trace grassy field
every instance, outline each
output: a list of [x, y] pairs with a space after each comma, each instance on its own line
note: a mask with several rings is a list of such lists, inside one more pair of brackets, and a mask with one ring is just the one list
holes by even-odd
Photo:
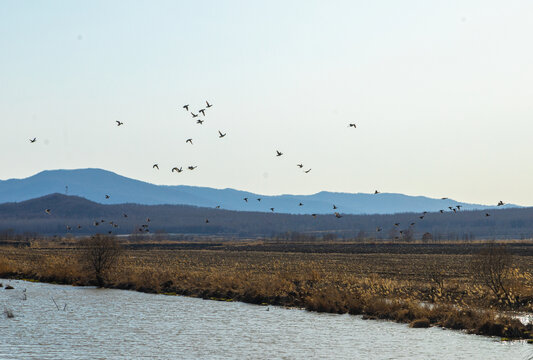
[[[367, 318], [380, 318], [409, 323], [414, 327], [435, 325], [456, 329], [465, 329], [474, 333], [512, 338], [530, 338], [531, 326], [523, 326], [517, 320], [501, 315], [510, 311], [533, 312], [533, 257], [529, 251], [531, 242], [511, 242], [507, 247], [513, 258], [504, 276], [511, 295], [505, 298], [494, 293], [482, 282], [474, 267], [477, 254], [486, 244], [481, 243], [415, 244], [383, 243], [379, 245], [343, 242], [319, 243], [300, 243], [272, 241], [232, 241], [201, 239], [187, 242], [164, 241], [155, 243], [123, 241], [124, 252], [112, 269], [106, 272], [106, 286], [148, 292], [185, 295], [219, 300], [303, 307], [313, 311], [360, 314]], [[24, 247], [5, 245], [0, 247], [0, 276], [35, 279], [45, 281], [83, 285], [94, 284], [94, 278], [80, 266], [80, 250], [76, 240], [35, 241]]]

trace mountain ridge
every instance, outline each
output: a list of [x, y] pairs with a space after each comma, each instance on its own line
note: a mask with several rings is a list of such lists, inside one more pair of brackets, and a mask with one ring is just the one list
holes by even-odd
[[[92, 168], [68, 170], [46, 170], [23, 179], [14, 179], [0, 180], [0, 203], [17, 202], [36, 198], [54, 193], [64, 193], [68, 185], [68, 195], [76, 195], [101, 204], [114, 204], [133, 203], [147, 205], [189, 205], [203, 207], [220, 207], [228, 210], [270, 212], [272, 207], [277, 212], [292, 214], [328, 214], [337, 211], [348, 214], [388, 214], [406, 212], [436, 211], [443, 210], [450, 211], [449, 207], [461, 206], [465, 210], [478, 210], [496, 208], [492, 206], [459, 202], [452, 199], [436, 199], [423, 196], [415, 196], [393, 193], [372, 194], [322, 191], [308, 195], [283, 194], [279, 195], [263, 195], [231, 188], [219, 189], [187, 185], [157, 185], [123, 176], [107, 170]], [[504, 207], [517, 207], [514, 205], [507, 205]], [[109, 199], [104, 198], [106, 194], [110, 195]], [[249, 198], [248, 202], [243, 201], [245, 197]]]

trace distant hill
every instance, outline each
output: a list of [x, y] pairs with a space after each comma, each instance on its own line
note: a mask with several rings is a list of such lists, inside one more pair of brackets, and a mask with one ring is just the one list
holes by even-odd
[[[382, 215], [343, 215], [340, 219], [331, 214], [316, 216], [258, 212], [244, 212], [198, 207], [186, 205], [150, 205], [128, 204], [102, 205], [80, 197], [52, 194], [46, 196], [17, 203], [0, 204], [0, 235], [10, 229], [16, 233], [31, 232], [48, 235], [82, 235], [111, 232], [117, 234], [146, 233], [147, 228], [150, 233], [205, 234], [246, 237], [285, 235], [295, 239], [303, 233], [307, 236], [320, 236], [333, 233], [337, 236], [350, 238], [359, 237], [382, 239], [403, 238], [407, 235], [412, 239], [420, 239], [425, 232], [431, 233], [435, 240], [454, 239], [495, 238], [531, 238], [533, 234], [533, 208], [517, 208], [477, 211], [440, 212], [423, 214], [419, 213], [405, 213]], [[46, 214], [45, 209], [50, 209], [50, 214]]]
[[[333, 205], [337, 206], [339, 212], [347, 214], [387, 214], [405, 212], [437, 211], [461, 204], [464, 210], [486, 209], [492, 207], [483, 205], [463, 203], [450, 199], [445, 200], [391, 193], [378, 194], [321, 192], [311, 195], [289, 195], [269, 196], [231, 189], [217, 189], [184, 185], [174, 186], [156, 185], [132, 179], [102, 169], [79, 169], [75, 170], [56, 170], [44, 171], [24, 179], [13, 179], [0, 181], [0, 203], [23, 201], [55, 193], [65, 193], [65, 187], [68, 186], [68, 194], [79, 196], [98, 203], [111, 204], [132, 203], [148, 205], [176, 204], [206, 207], [214, 207], [219, 205], [225, 210], [269, 212], [273, 207], [277, 213], [304, 214], [329, 214], [333, 212]], [[109, 194], [110, 198], [105, 200], [105, 194]], [[243, 201], [245, 197], [249, 198], [248, 202]], [[260, 203], [256, 198], [261, 198]], [[300, 201], [304, 206], [299, 206]]]

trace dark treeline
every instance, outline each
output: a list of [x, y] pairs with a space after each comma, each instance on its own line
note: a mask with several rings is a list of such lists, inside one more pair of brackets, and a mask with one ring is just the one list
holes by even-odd
[[[139, 205], [135, 204], [103, 205], [78, 197], [54, 194], [24, 202], [0, 204], [0, 229], [3, 234], [30, 236], [34, 234], [53, 235], [85, 235], [97, 233], [130, 234], [213, 234], [244, 237], [249, 236], [269, 236], [292, 240], [335, 239], [392, 239], [409, 241], [423, 239], [427, 241], [489, 239], [528, 239], [533, 237], [533, 208], [519, 208], [484, 211], [464, 211], [426, 214], [421, 220], [419, 213], [406, 213], [387, 215], [345, 215], [340, 208], [341, 219], [332, 214], [319, 216], [250, 212], [243, 212], [179, 205]], [[45, 213], [45, 209], [50, 209], [50, 214]]]

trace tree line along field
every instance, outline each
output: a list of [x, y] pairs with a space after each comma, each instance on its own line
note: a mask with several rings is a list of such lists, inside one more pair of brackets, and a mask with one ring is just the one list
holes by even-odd
[[[500, 316], [503, 312], [514, 311], [533, 312], [533, 256], [528, 252], [521, 252], [532, 243], [525, 241], [510, 242], [506, 248], [507, 267], [502, 274], [508, 294], [493, 291], [480, 275], [480, 253], [489, 246], [485, 243], [470, 244], [470, 251], [426, 251], [422, 253], [414, 245], [400, 244], [401, 252], [336, 252], [335, 248], [346, 244], [335, 243], [323, 244], [327, 251], [297, 251], [313, 244], [258, 240], [236, 241], [204, 240], [200, 243], [187, 241], [151, 243], [133, 242], [125, 238], [119, 241], [123, 250], [116, 263], [105, 272], [103, 286], [174, 295], [179, 294], [221, 300], [303, 307], [315, 311], [361, 314], [368, 318], [381, 318], [410, 323], [415, 326], [422, 324], [469, 330], [476, 333], [514, 338], [529, 338], [530, 327], [522, 325], [516, 320]], [[94, 277], [82, 264], [80, 241], [76, 239], [53, 239], [32, 242], [29, 246], [0, 245], [0, 276], [33, 279], [80, 285], [96, 284]], [[412, 245], [415, 251], [408, 251]], [[191, 244], [201, 245], [194, 248]]]

